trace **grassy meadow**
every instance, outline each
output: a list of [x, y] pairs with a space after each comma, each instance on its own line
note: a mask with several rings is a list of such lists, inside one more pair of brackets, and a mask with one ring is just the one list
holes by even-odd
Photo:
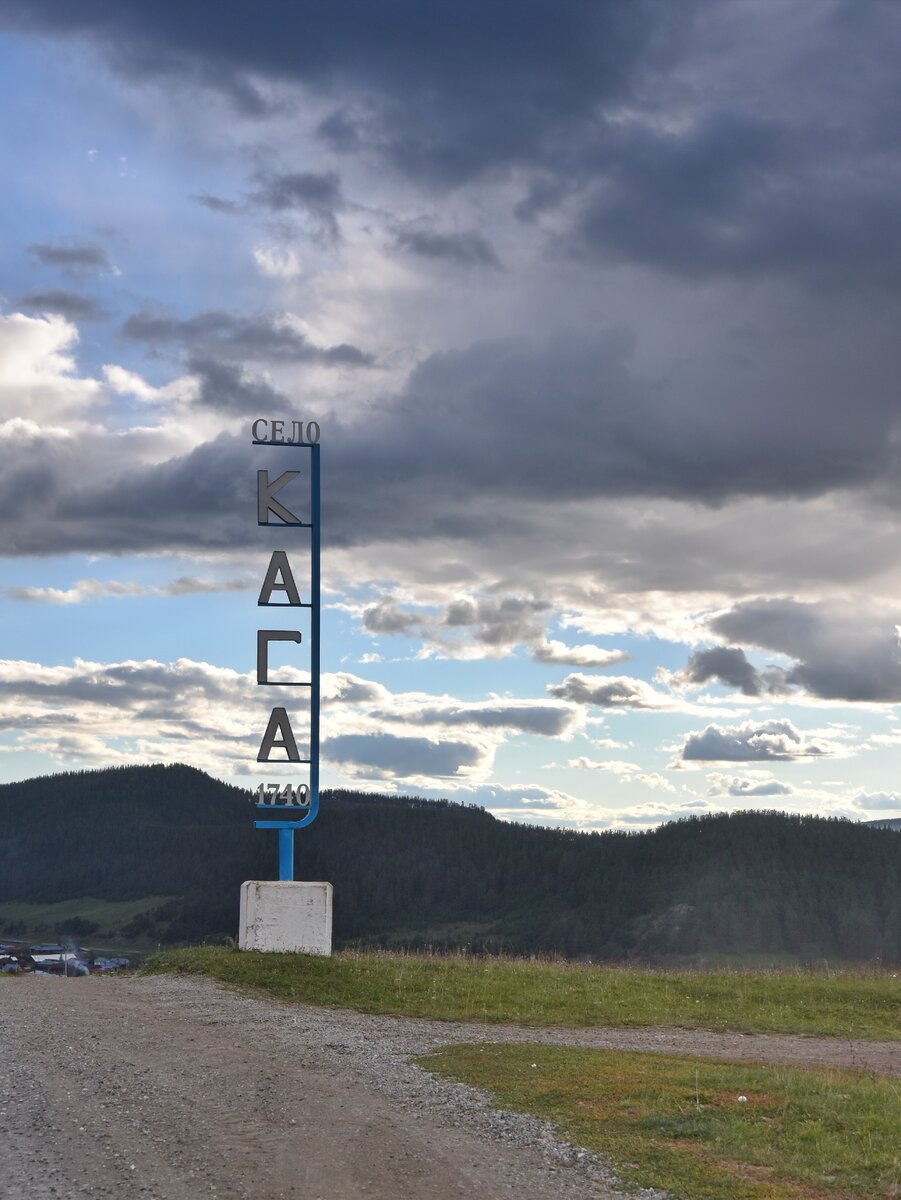
[[621, 1179], [636, 1186], [664, 1188], [675, 1198], [690, 1200], [879, 1200], [901, 1196], [901, 1085], [898, 1080], [830, 1070], [763, 1066], [638, 1053], [526, 1045], [455, 1045], [419, 1061], [427, 1070], [489, 1091], [497, 1105], [507, 1110], [530, 1112], [554, 1123], [565, 1140], [597, 1153], [613, 1165]]
[[196, 947], [164, 951], [147, 960], [146, 973], [178, 972], [213, 977], [226, 985], [262, 991], [282, 1000], [350, 1008], [363, 1012], [443, 1019], [571, 1027], [611, 1026], [618, 1027], [666, 1026], [752, 1033], [785, 1033], [901, 1041], [901, 979], [889, 972], [856, 970], [780, 971], [715, 970], [691, 972], [463, 956], [344, 951], [329, 957], [251, 952], [221, 947]]
[[0, 936], [9, 931], [23, 929], [25, 933], [12, 935], [16, 938], [63, 932], [67, 923], [84, 921], [95, 925], [99, 931], [117, 930], [126, 925], [140, 914], [156, 908], [168, 900], [168, 896], [149, 896], [133, 900], [109, 900], [87, 897], [48, 903], [35, 903], [8, 901], [0, 902]]

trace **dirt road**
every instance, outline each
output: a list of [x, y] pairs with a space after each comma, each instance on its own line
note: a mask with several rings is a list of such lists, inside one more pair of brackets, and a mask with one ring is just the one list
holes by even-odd
[[193, 1200], [210, 1196], [228, 1200], [427, 1200], [582, 1200], [617, 1196], [617, 1188], [603, 1165], [561, 1145], [540, 1121], [493, 1111], [478, 1093], [434, 1079], [408, 1063], [411, 1056], [452, 1041], [546, 1040], [781, 1061], [822, 1062], [901, 1074], [901, 1046], [811, 1039], [761, 1038], [656, 1030], [539, 1031], [363, 1016], [344, 1011], [288, 1006], [228, 993], [210, 982], [175, 978], [70, 980], [25, 977], [0, 981], [0, 1197], [9, 1200], [115, 1196], [119, 1200]]

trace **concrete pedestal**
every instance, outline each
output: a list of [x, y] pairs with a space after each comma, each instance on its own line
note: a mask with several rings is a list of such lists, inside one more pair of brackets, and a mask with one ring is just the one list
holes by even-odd
[[243, 950], [306, 953], [329, 956], [332, 950], [332, 916], [333, 886], [328, 882], [310, 882], [246, 881], [242, 884], [240, 904], [239, 948]]

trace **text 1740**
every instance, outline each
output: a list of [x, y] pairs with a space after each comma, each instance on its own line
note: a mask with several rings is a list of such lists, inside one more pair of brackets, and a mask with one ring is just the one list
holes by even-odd
[[309, 807], [309, 791], [307, 785], [303, 784], [296, 787], [290, 783], [282, 785], [275, 783], [261, 783], [255, 791], [255, 803], [259, 805], [285, 805], [303, 807]]

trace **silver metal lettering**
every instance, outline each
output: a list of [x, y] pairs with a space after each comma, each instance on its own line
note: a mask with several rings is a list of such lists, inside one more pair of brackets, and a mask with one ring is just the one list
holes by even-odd
[[259, 470], [257, 474], [258, 478], [258, 525], [278, 524], [267, 519], [270, 510], [286, 524], [293, 525], [301, 525], [301, 520], [281, 503], [273, 498], [274, 493], [279, 490], [298, 475], [298, 471], [284, 471], [273, 483], [269, 483], [269, 474], [267, 470]]
[[300, 757], [286, 709], [281, 707], [277, 707], [272, 709], [268, 724], [261, 743], [257, 758], [257, 762], [266, 762], [273, 761], [270, 756], [272, 750], [277, 748], [286, 750], [287, 759], [274, 761], [281, 761], [300, 762]]
[[271, 439], [274, 443], [277, 440], [281, 440], [283, 436], [284, 421], [272, 419], [270, 422], [271, 428]]
[[[300, 606], [301, 602], [299, 592], [285, 551], [277, 550], [272, 553], [258, 601], [258, 606]], [[287, 603], [271, 604], [271, 596], [274, 591], [286, 592], [287, 598]], [[280, 575], [282, 582], [277, 582]]]
[[[311, 444], [319, 444], [321, 433], [319, 423], [312, 421], [307, 424], [306, 437], [306, 441]], [[315, 428], [315, 437], [312, 433]]]
[[292, 424], [292, 431], [291, 442], [299, 444], [303, 443], [303, 423], [293, 419]]
[[309, 787], [304, 783], [296, 787], [290, 783], [281, 786], [276, 783], [260, 783], [253, 794], [257, 805], [265, 805], [274, 806], [280, 803], [287, 806], [310, 807]]
[[268, 672], [268, 644], [272, 641], [287, 641], [301, 644], [302, 636], [299, 631], [273, 630], [257, 630], [257, 684], [269, 685]]
[[254, 441], [266, 441], [266, 436], [262, 436], [257, 432], [257, 428], [260, 424], [267, 425], [267, 420], [263, 418], [257, 418], [252, 425], [252, 437]]

